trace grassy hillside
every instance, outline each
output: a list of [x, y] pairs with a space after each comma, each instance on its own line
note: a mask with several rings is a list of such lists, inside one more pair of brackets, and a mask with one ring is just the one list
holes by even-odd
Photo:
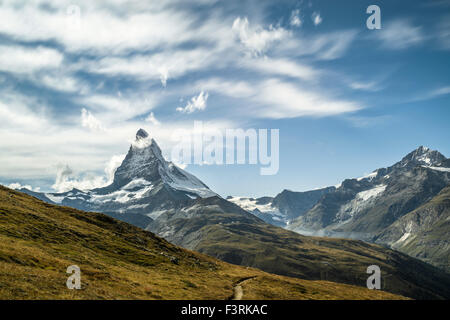
[[[373, 291], [364, 288], [322, 281], [308, 281], [269, 274], [256, 269], [241, 267], [225, 263], [207, 256], [176, 247], [151, 233], [99, 213], [88, 213], [69, 208], [51, 205], [24, 194], [0, 186], [0, 299], [230, 299], [238, 283], [243, 290], [243, 299], [402, 299], [402, 297], [381, 291]], [[66, 270], [69, 265], [78, 265], [81, 269], [82, 290], [69, 290], [66, 286], [67, 277]]]

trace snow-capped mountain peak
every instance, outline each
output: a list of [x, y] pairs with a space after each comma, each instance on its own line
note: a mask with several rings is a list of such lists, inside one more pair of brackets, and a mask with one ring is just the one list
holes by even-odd
[[441, 153], [435, 150], [431, 150], [430, 148], [424, 146], [420, 146], [420, 147], [411, 152], [404, 157], [398, 164], [402, 166], [413, 165], [417, 165], [434, 166], [439, 164], [447, 158], [441, 154]]
[[141, 129], [138, 130], [136, 134], [136, 140], [143, 139], [145, 139], [149, 137], [149, 135], [145, 130], [141, 128]]
[[29, 191], [26, 192], [44, 201], [65, 205], [88, 211], [96, 211], [105, 212], [128, 222], [134, 223], [144, 227], [149, 223], [148, 219], [154, 219], [167, 210], [188, 203], [193, 199], [219, 196], [210, 189], [199, 179], [178, 167], [174, 164], [165, 160], [157, 143], [145, 130], [141, 129], [136, 134], [136, 138], [132, 143], [125, 158], [115, 172], [113, 182], [105, 187], [82, 191], [74, 189], [70, 192], [60, 193], [41, 193]]
[[173, 189], [184, 192], [191, 197], [208, 197], [218, 195], [213, 192], [202, 182], [194, 176], [179, 168], [174, 164], [165, 160], [157, 143], [144, 129], [139, 129], [136, 135], [136, 139], [132, 144], [124, 160], [117, 170], [115, 176], [113, 184], [120, 187], [125, 185], [136, 179], [143, 179], [155, 184], [161, 182]]

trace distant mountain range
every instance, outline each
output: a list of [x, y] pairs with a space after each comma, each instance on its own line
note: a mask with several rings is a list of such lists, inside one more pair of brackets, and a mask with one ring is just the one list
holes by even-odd
[[[446, 199], [450, 182], [450, 160], [437, 151], [422, 146], [406, 155], [402, 160], [387, 168], [377, 169], [367, 176], [355, 179], [347, 179], [338, 186], [305, 192], [294, 192], [285, 190], [274, 198], [264, 197], [256, 199], [248, 198], [229, 197], [229, 200], [268, 222], [307, 235], [312, 235], [358, 239], [386, 245], [433, 264], [450, 272], [450, 229], [448, 223], [450, 216], [450, 208]], [[434, 241], [423, 239], [424, 235]]]
[[[113, 183], [105, 188], [83, 191], [75, 189], [64, 193], [37, 193], [24, 189], [20, 190], [49, 203], [68, 206], [87, 211], [98, 211], [156, 233], [172, 243], [236, 264], [258, 268], [271, 273], [306, 279], [319, 279], [364, 286], [367, 278], [366, 268], [373, 263], [381, 267], [382, 275], [389, 279], [383, 282], [383, 290], [415, 298], [450, 298], [450, 276], [436, 268], [400, 253], [377, 245], [351, 240], [308, 237], [270, 224], [265, 221], [295, 229], [307, 227], [311, 230], [321, 230], [334, 223], [333, 215], [340, 219], [336, 225], [343, 226], [343, 222], [356, 221], [365, 206], [360, 204], [360, 199], [371, 201], [392, 188], [387, 181], [394, 181], [402, 175], [396, 171], [409, 172], [409, 164], [397, 170], [378, 171], [369, 177], [345, 181], [339, 188], [333, 187], [307, 192], [295, 192], [285, 191], [274, 198], [227, 200], [220, 197], [197, 178], [164, 159], [157, 144], [142, 128], [137, 132], [136, 137], [120, 167], [116, 170]], [[417, 204], [422, 204], [435, 195], [445, 186], [445, 168], [434, 162], [433, 153], [418, 170], [434, 181]], [[334, 198], [339, 201], [308, 219], [310, 214]], [[356, 203], [354, 209], [350, 209], [341, 214], [338, 209], [353, 199]], [[379, 221], [387, 214], [381, 213], [374, 218], [379, 226], [389, 226]], [[368, 225], [367, 230], [375, 234], [383, 229]], [[409, 174], [405, 173], [402, 182], [407, 185]], [[336, 229], [330, 228], [330, 232], [349, 232]], [[427, 177], [417, 178], [419, 185]], [[336, 208], [336, 214], [329, 208]]]

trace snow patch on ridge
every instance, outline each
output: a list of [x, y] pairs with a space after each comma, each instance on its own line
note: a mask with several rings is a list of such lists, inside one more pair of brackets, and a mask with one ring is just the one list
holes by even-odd
[[134, 200], [142, 198], [151, 190], [154, 188], [151, 183], [143, 179], [137, 179], [132, 181], [118, 190], [111, 193], [105, 194], [91, 194], [91, 198], [90, 201], [96, 203], [109, 202], [113, 201], [114, 202], [125, 203]]
[[437, 167], [427, 166], [423, 166], [423, 167], [438, 171], [443, 172], [450, 172], [450, 168], [442, 167]]
[[217, 196], [217, 194], [211, 190], [199, 180], [199, 179], [170, 162], [163, 168], [161, 166], [159, 169], [161, 176], [165, 182], [171, 187], [177, 190], [197, 195], [202, 198]]
[[239, 206], [243, 209], [253, 214], [260, 212], [261, 213], [270, 215], [274, 221], [285, 222], [287, 225], [288, 221], [285, 215], [278, 210], [277, 208], [273, 207], [271, 202], [264, 204], [257, 204], [258, 200], [256, 199], [244, 197], [231, 197], [226, 199]]
[[375, 197], [379, 195], [381, 193], [385, 191], [386, 187], [386, 185], [379, 185], [371, 189], [360, 192], [356, 195], [356, 198], [362, 200], [362, 201], [366, 201], [373, 197]]
[[46, 193], [45, 196], [53, 202], [59, 204], [61, 204], [65, 197], [63, 196], [57, 196], [54, 194]]
[[366, 179], [372, 180], [373, 179], [378, 175], [378, 172], [376, 171], [374, 172], [373, 172], [369, 174], [362, 177], [357, 178], [356, 180], [359, 181]]
[[360, 212], [370, 206], [374, 199], [375, 199], [384, 192], [387, 186], [385, 185], [378, 185], [373, 188], [368, 190], [362, 191], [356, 194], [355, 198], [351, 200], [345, 204], [341, 206], [336, 216], [336, 223], [339, 225], [345, 224], [349, 222]]

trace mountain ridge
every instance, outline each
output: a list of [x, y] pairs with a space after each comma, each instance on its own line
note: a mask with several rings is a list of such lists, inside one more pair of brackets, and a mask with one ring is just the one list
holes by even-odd
[[[338, 186], [328, 188], [329, 192], [322, 194], [307, 211], [289, 207], [287, 200], [282, 205], [290, 211], [291, 220], [273, 221], [279, 214], [280, 203], [274, 203], [274, 199], [281, 196], [285, 191], [273, 198], [266, 197], [260, 199], [266, 199], [264, 206], [257, 207], [257, 198], [252, 208], [250, 198], [229, 198], [234, 202], [258, 216], [264, 217], [266, 222], [292, 230], [305, 235], [309, 235], [350, 238], [390, 245], [389, 241], [379, 241], [380, 234], [404, 216], [431, 201], [446, 187], [450, 184], [450, 160], [439, 152], [426, 147], [421, 146], [410, 152], [399, 161], [390, 166], [377, 169], [365, 176], [358, 178], [346, 179]], [[403, 251], [449, 271], [448, 265], [426, 258], [426, 252], [412, 254], [413, 249]], [[300, 193], [291, 192], [292, 197], [301, 199]], [[445, 247], [442, 256], [448, 255], [450, 249]], [[399, 240], [404, 232], [393, 237]], [[445, 241], [450, 241], [449, 236], [444, 234]], [[389, 233], [400, 229], [393, 227]], [[438, 254], [433, 254], [437, 259], [441, 259]], [[259, 212], [255, 210], [256, 206]]]

